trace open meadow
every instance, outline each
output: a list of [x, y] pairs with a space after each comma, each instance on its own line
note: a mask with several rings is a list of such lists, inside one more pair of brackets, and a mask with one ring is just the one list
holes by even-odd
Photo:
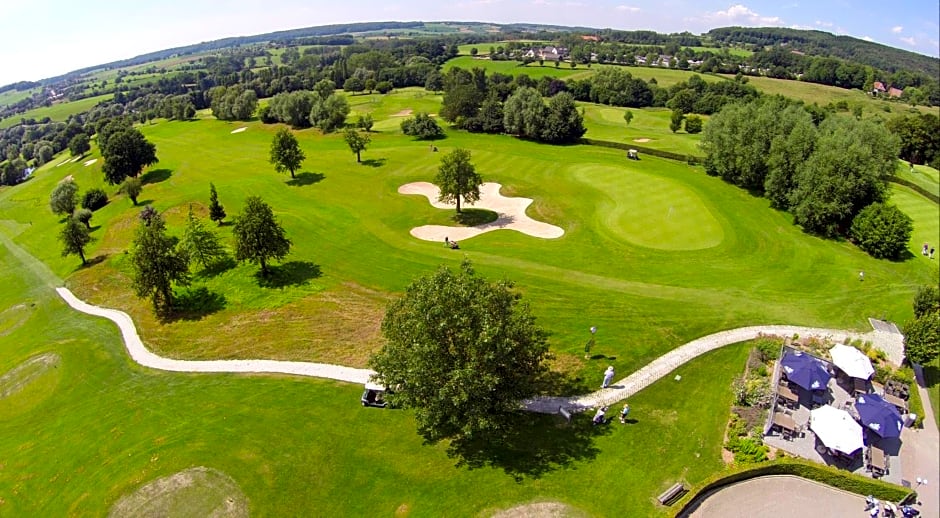
[[[678, 368], [682, 382], [664, 379], [629, 399], [637, 423], [596, 429], [580, 417], [568, 426], [555, 416], [525, 416], [518, 424], [518, 443], [474, 455], [480, 466], [455, 466], [444, 445], [422, 446], [410, 412], [360, 408], [358, 385], [286, 376], [192, 375], [157, 372], [132, 364], [112, 323], [69, 310], [51, 288], [62, 283], [89, 303], [121, 309], [132, 316], [146, 344], [160, 355], [186, 359], [264, 358], [323, 362], [362, 367], [383, 342], [378, 329], [386, 305], [415, 278], [468, 257], [485, 277], [512, 279], [550, 336], [555, 368], [567, 382], [548, 391], [567, 395], [595, 390], [607, 364], [624, 376], [689, 340], [723, 329], [756, 324], [790, 324], [868, 330], [868, 316], [903, 322], [912, 316], [911, 299], [917, 286], [936, 280], [937, 265], [918, 254], [920, 240], [940, 243], [940, 210], [917, 193], [894, 185], [892, 202], [916, 219], [910, 257], [897, 262], [875, 260], [848, 243], [809, 236], [793, 226], [790, 215], [769, 208], [769, 202], [703, 173], [702, 168], [647, 156], [628, 162], [619, 150], [583, 145], [549, 146], [502, 136], [453, 131], [431, 146], [402, 135], [398, 125], [408, 113], [439, 111], [440, 96], [414, 88], [387, 95], [352, 95], [350, 121], [367, 112], [376, 117], [375, 131], [359, 165], [340, 136], [309, 129], [295, 132], [308, 158], [295, 179], [276, 173], [266, 159], [277, 125], [216, 121], [157, 122], [139, 127], [156, 146], [160, 162], [146, 171], [138, 208], [104, 182], [97, 148], [81, 161], [60, 165], [66, 156], [57, 156], [21, 185], [0, 191], [0, 334], [7, 345], [0, 355], [0, 377], [42, 353], [48, 367], [18, 386], [14, 375], [0, 382], [21, 388], [0, 399], [0, 515], [102, 515], [120, 498], [151, 480], [199, 465], [214, 468], [234, 479], [253, 515], [348, 515], [473, 516], [532, 501], [559, 501], [590, 515], [655, 515], [669, 512], [656, 505], [654, 496], [679, 479], [695, 485], [722, 468], [720, 450], [731, 398], [730, 383], [744, 368], [746, 345], [729, 346]], [[271, 205], [294, 246], [269, 279], [258, 278], [256, 266], [230, 262], [208, 272], [194, 268], [193, 286], [176, 291], [187, 310], [176, 319], [161, 323], [131, 289], [129, 249], [140, 208], [149, 204], [164, 214], [171, 232], [179, 236], [189, 207], [205, 219], [211, 181], [232, 221], [249, 195], [258, 195]], [[527, 215], [565, 229], [560, 239], [540, 239], [504, 229], [461, 241], [460, 252], [410, 236], [409, 229], [425, 224], [449, 224], [451, 214], [431, 207], [425, 198], [398, 194], [401, 184], [433, 180], [442, 155], [457, 147], [469, 149], [483, 180], [503, 184], [502, 195], [534, 198]], [[83, 190], [103, 186], [112, 200], [92, 218], [91, 267], [79, 268], [78, 258], [61, 256], [57, 235], [61, 221], [48, 210], [48, 193], [67, 175]], [[697, 138], [668, 131], [668, 111], [640, 109], [627, 129], [620, 109], [585, 104], [587, 136], [606, 140], [659, 139], [665, 149], [691, 154]], [[591, 325], [599, 327], [591, 360], [582, 355]], [[231, 225], [211, 226], [231, 247]]]
[[77, 101], [55, 103], [50, 106], [38, 108], [30, 110], [16, 116], [0, 120], [0, 129], [10, 127], [18, 123], [22, 119], [28, 119], [32, 118], [38, 121], [48, 116], [52, 121], [62, 122], [66, 121], [70, 115], [74, 115], [88, 110], [102, 101], [112, 98], [114, 94], [105, 94], [86, 98]]

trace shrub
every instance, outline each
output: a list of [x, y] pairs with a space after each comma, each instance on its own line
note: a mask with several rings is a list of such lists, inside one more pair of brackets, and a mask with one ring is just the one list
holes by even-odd
[[895, 206], [875, 203], [864, 208], [855, 218], [852, 223], [850, 234], [857, 246], [873, 257], [880, 258], [897, 259], [906, 251], [913, 227], [912, 219]]
[[781, 344], [776, 340], [765, 338], [757, 341], [755, 347], [760, 354], [761, 358], [765, 363], [775, 359], [780, 355]]
[[444, 136], [444, 132], [437, 122], [426, 113], [417, 113], [414, 117], [407, 119], [401, 123], [401, 128], [404, 134], [415, 137], [420, 140], [430, 140], [439, 139]]
[[105, 206], [108, 202], [108, 198], [106, 192], [102, 189], [98, 188], [94, 188], [87, 191], [82, 198], [81, 207], [91, 211], [95, 211]]

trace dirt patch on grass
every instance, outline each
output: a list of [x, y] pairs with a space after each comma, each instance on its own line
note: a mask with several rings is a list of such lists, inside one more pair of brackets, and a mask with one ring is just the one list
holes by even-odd
[[235, 481], [222, 472], [207, 467], [194, 467], [153, 481], [141, 487], [132, 493], [121, 498], [112, 508], [108, 516], [113, 518], [130, 517], [196, 516], [205, 517], [249, 517], [248, 501]]
[[633, 140], [633, 141], [639, 143], [647, 143], [651, 141], [651, 139], [647, 138], [638, 138]]
[[0, 337], [7, 336], [27, 321], [31, 313], [30, 307], [25, 304], [18, 304], [7, 309], [0, 313]]
[[22, 391], [31, 383], [35, 381], [50, 370], [57, 367], [61, 360], [60, 356], [56, 353], [48, 352], [37, 356], [33, 356], [0, 377], [0, 400], [11, 396]]
[[493, 518], [566, 518], [585, 517], [588, 515], [582, 511], [565, 504], [558, 502], [538, 502], [518, 506], [498, 512], [492, 515]]
[[413, 110], [411, 109], [405, 109], [400, 111], [393, 115], [393, 117], [404, 117], [409, 116], [412, 114]]

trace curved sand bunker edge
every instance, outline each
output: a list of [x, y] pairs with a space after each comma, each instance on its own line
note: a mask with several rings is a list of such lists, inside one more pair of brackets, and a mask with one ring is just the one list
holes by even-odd
[[[155, 516], [162, 516], [183, 510], [179, 506], [185, 506], [187, 497], [201, 508], [187, 509], [194, 512], [205, 512], [207, 516], [249, 517], [247, 498], [239, 486], [233, 479], [223, 472], [202, 466], [198, 466], [152, 480], [123, 496], [113, 504], [108, 517]], [[207, 505], [214, 507], [208, 510]]]
[[[530, 218], [526, 213], [526, 209], [534, 200], [520, 197], [508, 198], [500, 193], [501, 184], [486, 181], [480, 188], [480, 200], [471, 206], [496, 212], [499, 216], [495, 221], [472, 227], [433, 225], [427, 225], [413, 228], [409, 233], [414, 237], [427, 241], [443, 241], [445, 237], [458, 241], [471, 238], [490, 231], [503, 229], [514, 230], [533, 237], [548, 239], [560, 238], [565, 233], [562, 228]], [[440, 192], [438, 187], [428, 182], [414, 182], [400, 186], [398, 190], [400, 194], [425, 196], [433, 207], [444, 209], [455, 209], [455, 204], [442, 203], [437, 200]]]

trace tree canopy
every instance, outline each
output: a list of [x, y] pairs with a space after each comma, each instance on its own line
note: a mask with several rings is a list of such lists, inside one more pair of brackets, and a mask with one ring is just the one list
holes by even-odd
[[913, 223], [912, 219], [895, 206], [881, 203], [874, 203], [862, 209], [852, 222], [850, 236], [860, 248], [876, 258], [899, 259], [906, 250], [913, 228]]
[[433, 274], [415, 280], [407, 289], [403, 297], [389, 304], [381, 329], [387, 343], [369, 361], [380, 382], [396, 390], [387, 397], [392, 404], [414, 409], [419, 434], [429, 441], [471, 439], [501, 431], [513, 413], [518, 411], [520, 401], [535, 394], [537, 379], [547, 371], [545, 361], [550, 358], [545, 331], [540, 328], [510, 281], [489, 282], [476, 274], [469, 261], [464, 261], [457, 272], [443, 266]]
[[195, 216], [190, 204], [185, 230], [180, 245], [180, 249], [186, 252], [191, 259], [205, 268], [210, 266], [220, 259], [226, 256], [226, 252], [217, 235], [203, 225], [202, 221]]
[[365, 150], [371, 141], [371, 137], [367, 134], [358, 132], [355, 128], [347, 128], [344, 133], [344, 139], [352, 152], [356, 154], [357, 159], [357, 163], [361, 162], [361, 152]]
[[277, 172], [289, 171], [292, 178], [295, 178], [295, 171], [299, 168], [306, 157], [303, 151], [302, 151], [296, 138], [288, 128], [281, 128], [275, 135], [271, 142], [269, 161], [274, 165]]
[[50, 208], [54, 214], [65, 216], [71, 216], [77, 207], [79, 202], [79, 196], [78, 194], [79, 188], [75, 182], [68, 178], [56, 185], [50, 196]]
[[178, 242], [177, 238], [168, 235], [162, 216], [148, 206], [141, 214], [132, 249], [133, 287], [138, 297], [150, 297], [156, 314], [163, 316], [169, 315], [173, 308], [173, 283], [184, 286], [189, 284], [189, 256], [177, 246]]
[[88, 226], [84, 224], [75, 218], [71, 217], [66, 220], [65, 225], [59, 235], [59, 238], [63, 245], [62, 256], [75, 255], [79, 256], [83, 265], [87, 264], [86, 258], [84, 254], [86, 246], [94, 240], [89, 231]]
[[432, 140], [439, 139], [444, 137], [444, 131], [432, 117], [430, 117], [428, 113], [420, 112], [411, 117], [406, 119], [400, 124], [403, 134], [415, 137], [420, 140]]
[[468, 150], [457, 148], [443, 157], [434, 183], [440, 188], [439, 201], [446, 203], [456, 203], [457, 212], [461, 213], [461, 197], [467, 203], [472, 204], [479, 200], [480, 196], [479, 187], [483, 182], [470, 160], [472, 154]]
[[241, 215], [235, 218], [233, 229], [233, 235], [235, 239], [236, 261], [248, 261], [260, 264], [262, 272], [265, 276], [268, 272], [267, 262], [272, 259], [281, 259], [288, 254], [292, 243], [286, 236], [284, 229], [278, 223], [270, 206], [257, 196], [249, 196], [245, 202], [245, 207]]
[[82, 156], [90, 150], [90, 145], [88, 136], [84, 133], [77, 133], [69, 142], [69, 147], [70, 151], [73, 156]]
[[158, 162], [155, 145], [150, 142], [136, 128], [128, 127], [119, 130], [109, 136], [100, 151], [105, 162], [102, 168], [106, 179], [110, 184], [115, 185], [121, 184], [125, 178], [138, 176], [143, 168]]

